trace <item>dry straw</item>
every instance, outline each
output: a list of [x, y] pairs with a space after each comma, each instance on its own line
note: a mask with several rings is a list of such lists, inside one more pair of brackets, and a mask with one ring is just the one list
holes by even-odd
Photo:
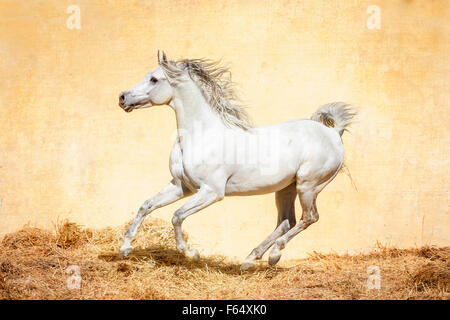
[[[136, 243], [136, 249], [130, 257], [122, 260], [118, 258], [118, 247], [126, 227], [90, 230], [68, 221], [57, 222], [54, 232], [26, 226], [17, 232], [4, 236], [0, 244], [0, 299], [7, 299], [449, 299], [449, 264], [450, 248], [434, 248], [430, 247], [403, 250], [378, 246], [370, 254], [346, 255], [312, 253], [308, 259], [286, 262], [284, 266], [269, 268], [264, 260], [254, 271], [240, 272], [239, 263], [220, 256], [205, 256], [197, 263], [188, 260], [177, 252], [171, 225], [159, 219], [149, 219], [143, 226]], [[73, 265], [79, 266], [81, 274], [81, 287], [77, 289], [68, 289], [66, 268]], [[374, 265], [380, 268], [381, 290], [367, 288], [367, 267]]]

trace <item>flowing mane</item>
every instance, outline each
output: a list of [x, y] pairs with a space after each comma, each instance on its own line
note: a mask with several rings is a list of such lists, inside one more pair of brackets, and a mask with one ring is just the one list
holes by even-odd
[[230, 127], [238, 127], [247, 131], [252, 126], [249, 122], [249, 117], [245, 110], [238, 103], [238, 99], [235, 93], [231, 79], [231, 74], [228, 68], [221, 66], [219, 62], [203, 59], [185, 59], [177, 61], [172, 61], [162, 66], [170, 78], [175, 79], [181, 74], [180, 70], [187, 70], [191, 78], [198, 86], [209, 103], [210, 107], [217, 113], [225, 124]]

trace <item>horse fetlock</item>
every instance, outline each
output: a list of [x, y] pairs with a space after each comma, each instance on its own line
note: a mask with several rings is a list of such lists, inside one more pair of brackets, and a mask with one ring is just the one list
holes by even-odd
[[175, 213], [173, 217], [172, 218], [172, 222], [173, 226], [180, 226], [182, 222], [182, 220], [179, 214]]
[[183, 252], [187, 249], [187, 245], [184, 243], [177, 243], [177, 249], [179, 252]]
[[286, 242], [286, 240], [282, 238], [278, 238], [280, 239], [277, 239], [275, 243], [275, 247], [273, 248], [277, 247], [281, 250], [285, 248]]
[[185, 256], [193, 260], [194, 261], [198, 261], [199, 259], [199, 254], [198, 250], [194, 249], [186, 248], [184, 251]]
[[255, 260], [261, 260], [265, 252], [266, 251], [260, 250], [255, 256]]
[[124, 244], [120, 249], [120, 253], [119, 254], [120, 258], [122, 258], [126, 257], [132, 252], [133, 248], [132, 246], [128, 244]]

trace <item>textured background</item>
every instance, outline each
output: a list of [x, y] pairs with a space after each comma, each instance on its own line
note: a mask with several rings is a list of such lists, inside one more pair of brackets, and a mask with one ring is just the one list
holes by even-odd
[[[423, 1], [312, 1], [174, 1], [38, 0], [20, 1], [0, 0], [0, 7], [0, 202], [0, 235], [17, 229], [27, 222], [47, 227], [63, 216], [91, 227], [116, 226], [131, 219], [143, 201], [161, 189], [170, 179], [168, 159], [175, 131], [175, 119], [172, 110], [165, 106], [125, 114], [117, 105], [119, 92], [132, 86], [156, 65], [156, 49], [164, 49], [172, 59], [203, 57], [227, 60], [255, 125], [270, 124], [296, 118], [307, 118], [322, 104], [340, 100], [350, 102], [359, 108], [359, 116], [350, 133], [344, 133], [346, 161], [356, 185], [356, 191], [346, 174], [340, 174], [318, 197], [320, 221], [292, 241], [285, 250], [285, 257], [296, 258], [312, 251], [358, 252], [371, 249], [377, 243], [405, 247], [429, 244], [450, 245], [448, 205], [449, 142], [449, 4], [447, 0]], [[226, 199], [187, 219], [184, 225], [192, 243], [203, 253], [220, 253], [241, 258], [273, 230], [276, 220], [274, 196], [270, 195]], [[66, 27], [67, 6], [77, 4], [81, 10], [81, 30], [71, 30]], [[374, 4], [381, 8], [381, 30], [369, 30], [367, 7]], [[152, 214], [168, 220], [184, 200], [157, 211]]]

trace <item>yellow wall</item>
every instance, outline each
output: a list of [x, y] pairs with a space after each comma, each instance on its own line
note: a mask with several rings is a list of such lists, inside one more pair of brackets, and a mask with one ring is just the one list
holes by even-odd
[[[403, 247], [431, 244], [450, 245], [448, 204], [449, 142], [449, 4], [447, 0], [293, 1], [240, 0], [236, 1], [73, 0], [1, 0], [0, 5], [0, 107], [0, 234], [13, 231], [27, 222], [48, 227], [60, 216], [94, 227], [121, 225], [132, 218], [140, 205], [169, 181], [168, 159], [175, 130], [173, 110], [165, 106], [125, 113], [117, 105], [119, 92], [132, 86], [156, 65], [156, 49], [164, 49], [172, 59], [203, 57], [227, 60], [255, 125], [270, 124], [290, 119], [308, 117], [322, 104], [340, 100], [350, 102], [359, 108], [359, 116], [350, 133], [344, 135], [347, 164], [357, 187], [357, 192], [346, 175], [340, 174], [318, 197], [320, 221], [289, 243], [284, 257], [296, 258], [312, 251], [355, 252], [372, 248], [376, 242]], [[221, 253], [242, 258], [274, 229], [276, 218], [274, 196], [270, 195], [227, 199], [187, 219], [185, 226], [191, 240], [202, 253]], [[81, 30], [71, 30], [66, 27], [67, 7], [75, 3], [81, 8]], [[381, 7], [381, 30], [369, 30], [366, 25], [368, 5]], [[152, 213], [168, 220], [183, 201]]]

